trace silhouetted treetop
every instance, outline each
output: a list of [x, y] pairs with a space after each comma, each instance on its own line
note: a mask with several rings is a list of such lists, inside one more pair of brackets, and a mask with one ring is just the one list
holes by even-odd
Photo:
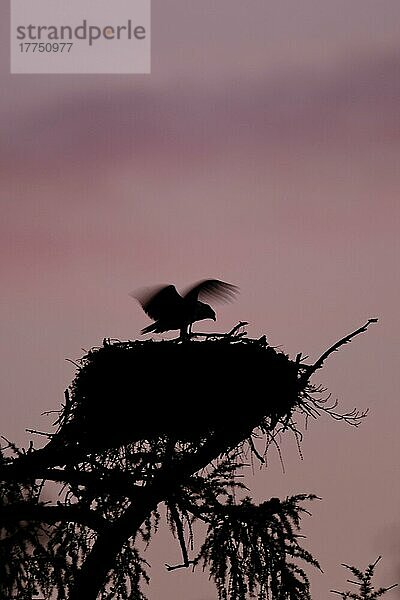
[[[245, 488], [238, 477], [250, 455], [262, 461], [271, 443], [279, 450], [277, 435], [289, 430], [300, 442], [300, 419], [317, 418], [322, 412], [356, 426], [367, 412], [340, 412], [323, 389], [309, 380], [329, 355], [367, 329], [371, 321], [329, 347], [314, 364], [306, 364], [300, 354], [294, 359], [269, 345], [265, 337], [248, 339], [241, 323], [226, 334], [192, 334], [190, 339], [135, 341], [104, 340], [103, 345], [92, 349], [76, 362], [77, 372], [67, 392], [49, 441], [43, 449], [20, 450], [11, 442], [7, 453], [0, 454], [0, 560], [5, 564], [0, 569], [0, 600], [30, 600], [37, 591], [49, 599], [56, 591], [60, 600], [143, 600], [141, 584], [147, 580], [146, 565], [138, 550], [137, 540], [150, 541], [160, 522], [159, 504], [166, 505], [168, 523], [182, 551], [182, 564], [166, 566], [170, 570], [200, 563], [207, 567], [216, 584], [220, 600], [247, 600], [250, 596], [265, 600], [270, 593], [275, 600], [310, 600], [309, 580], [298, 561], [318, 567], [317, 561], [299, 543], [297, 532], [305, 501], [315, 499], [316, 495], [299, 495], [283, 500], [273, 498], [259, 504], [235, 494]], [[197, 520], [206, 526], [205, 540], [198, 553], [191, 556], [192, 527]], [[57, 504], [43, 502], [42, 494], [48, 480], [61, 485]]]

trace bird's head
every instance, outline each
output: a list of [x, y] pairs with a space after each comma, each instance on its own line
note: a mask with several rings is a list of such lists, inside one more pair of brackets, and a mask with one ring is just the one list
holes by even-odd
[[216, 322], [216, 314], [215, 312], [210, 305], [200, 302], [198, 302], [198, 309], [197, 320], [211, 319]]

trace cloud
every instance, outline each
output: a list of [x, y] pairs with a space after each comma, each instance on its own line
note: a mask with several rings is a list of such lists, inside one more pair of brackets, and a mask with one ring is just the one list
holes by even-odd
[[84, 170], [88, 165], [102, 163], [112, 165], [124, 160], [140, 165], [151, 156], [153, 161], [159, 156], [168, 156], [168, 161], [187, 160], [199, 154], [219, 152], [226, 147], [243, 147], [243, 152], [273, 148], [288, 144], [312, 149], [317, 145], [332, 146], [371, 143], [395, 144], [399, 141], [398, 100], [400, 89], [397, 55], [392, 54], [359, 63], [343, 64], [325, 71], [290, 70], [273, 77], [240, 79], [225, 86], [212, 85], [203, 87], [192, 85], [154, 87], [143, 85], [137, 89], [117, 88], [113, 90], [100, 88], [72, 95], [66, 95], [31, 111], [27, 110], [18, 121], [7, 121], [7, 115], [3, 116], [0, 156], [4, 165], [23, 164], [26, 169], [31, 165], [62, 163], [66, 171], [73, 167]]

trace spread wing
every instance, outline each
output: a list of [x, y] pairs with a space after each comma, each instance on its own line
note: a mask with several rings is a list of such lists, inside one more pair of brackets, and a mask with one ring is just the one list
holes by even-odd
[[132, 293], [131, 296], [137, 299], [148, 316], [154, 320], [160, 320], [167, 319], [181, 310], [183, 299], [173, 285], [144, 289]]
[[238, 287], [234, 285], [215, 279], [206, 279], [208, 280], [203, 280], [197, 283], [186, 292], [183, 299], [191, 301], [196, 300], [200, 297], [201, 299], [227, 302], [232, 301], [238, 292]]

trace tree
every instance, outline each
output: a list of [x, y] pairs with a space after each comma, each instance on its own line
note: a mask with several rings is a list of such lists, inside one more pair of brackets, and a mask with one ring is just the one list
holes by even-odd
[[[310, 600], [310, 590], [305, 565], [319, 566], [317, 560], [300, 545], [298, 533], [305, 503], [316, 498], [315, 494], [299, 495], [284, 499], [271, 498], [258, 505], [248, 496], [239, 476], [249, 456], [263, 462], [270, 446], [278, 447], [277, 436], [286, 432], [301, 440], [299, 419], [317, 418], [323, 412], [357, 427], [367, 412], [338, 413], [336, 402], [330, 405], [324, 389], [311, 383], [310, 379], [330, 355], [377, 320], [371, 318], [366, 324], [334, 344], [312, 365], [307, 365], [300, 354], [293, 360], [268, 345], [266, 338], [247, 339], [242, 322], [227, 334], [194, 335], [188, 340], [118, 342], [105, 339], [101, 348], [94, 348], [77, 363], [77, 373], [58, 415], [55, 433], [48, 434], [49, 441], [42, 449], [21, 450], [11, 443], [2, 451], [0, 470], [0, 600], [27, 600], [41, 594], [48, 600], [56, 595], [59, 600], [144, 600], [143, 583], [148, 581], [147, 564], [138, 551], [138, 541], [150, 542], [160, 523], [160, 504], [167, 506], [167, 522], [181, 549], [183, 563], [166, 567], [170, 570], [202, 564], [214, 579], [220, 600], [243, 600], [253, 597], [263, 600], [269, 594], [276, 600]], [[191, 556], [195, 524], [199, 522], [206, 527], [205, 539], [197, 556]], [[49, 481], [60, 485], [60, 499], [53, 504], [42, 499]], [[238, 412], [237, 401], [246, 401], [246, 411]]]
[[331, 590], [334, 593], [342, 597], [343, 600], [351, 599], [352, 600], [374, 600], [387, 592], [397, 586], [397, 584], [393, 584], [388, 587], [381, 587], [376, 590], [372, 584], [372, 580], [375, 574], [375, 568], [382, 556], [379, 556], [374, 563], [368, 565], [364, 572], [360, 571], [358, 568], [344, 564], [342, 565], [352, 573], [356, 580], [346, 580], [359, 588], [359, 592], [353, 592], [349, 591], [343, 592]]

